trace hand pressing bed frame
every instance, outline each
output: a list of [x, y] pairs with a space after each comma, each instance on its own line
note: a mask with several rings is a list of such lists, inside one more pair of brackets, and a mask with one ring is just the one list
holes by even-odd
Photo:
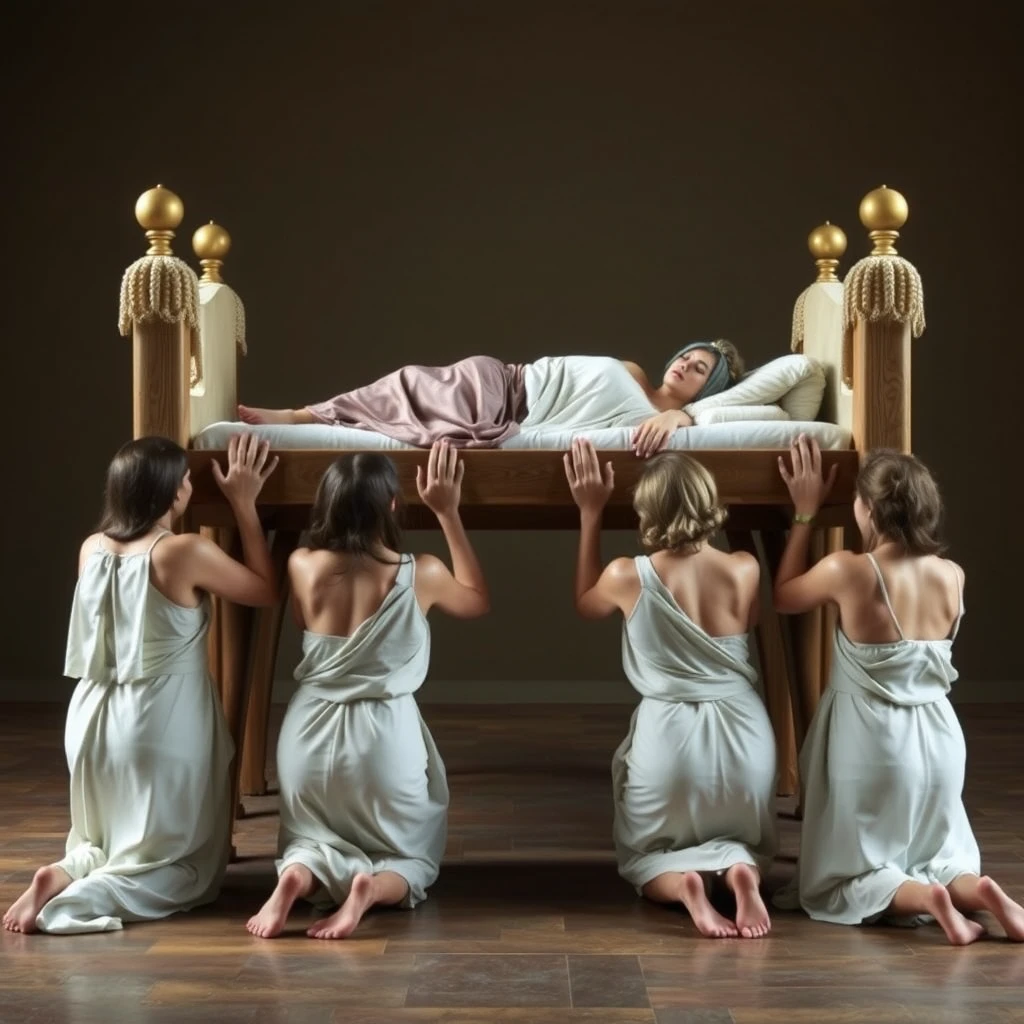
[[[862, 453], [879, 446], [911, 451], [911, 339], [925, 328], [920, 278], [893, 246], [909, 212], [902, 194], [882, 186], [863, 197], [859, 214], [874, 247], [840, 282], [836, 270], [848, 244], [842, 230], [828, 223], [812, 231], [807, 242], [817, 267], [817, 279], [797, 298], [791, 346], [822, 365], [827, 383], [819, 420], [839, 426], [851, 440], [850, 448], [823, 451], [823, 467], [838, 466], [837, 481], [815, 525], [812, 559], [857, 541], [851, 514], [854, 483]], [[222, 448], [195, 448], [196, 436], [212, 425], [237, 420], [237, 361], [245, 351], [244, 310], [236, 293], [222, 280], [221, 269], [231, 243], [227, 231], [212, 222], [196, 230], [192, 245], [203, 269], [201, 278], [171, 252], [171, 241], [184, 216], [183, 202], [171, 191], [159, 186], [140, 195], [134, 211], [150, 242], [150, 250], [124, 273], [121, 297], [121, 330], [133, 343], [133, 436], [164, 435], [188, 448], [194, 492], [184, 528], [206, 532], [228, 551], [239, 552], [233, 517], [214, 480], [210, 462], [226, 456]], [[210, 660], [236, 747], [235, 786], [243, 794], [265, 793], [266, 736], [277, 647], [287, 599], [285, 565], [306, 521], [319, 478], [340, 449], [274, 448], [281, 461], [257, 501], [282, 581], [282, 600], [272, 609], [252, 610], [216, 600], [211, 628]], [[578, 529], [578, 514], [565, 479], [561, 449], [466, 450], [462, 513], [468, 529]], [[765, 602], [757, 637], [765, 697], [779, 747], [780, 794], [797, 789], [796, 755], [828, 674], [834, 615], [823, 611], [782, 618]], [[788, 452], [785, 442], [770, 448], [685, 448], [712, 472], [729, 511], [727, 543], [759, 555], [766, 575], [775, 576], [792, 510], [776, 461]], [[605, 513], [605, 528], [634, 528], [630, 492], [644, 464], [630, 451], [601, 449], [598, 457], [614, 464], [616, 488]], [[407, 505], [407, 528], [431, 528], [437, 522], [420, 504], [414, 481], [417, 465], [426, 463], [425, 449], [388, 450], [398, 468]], [[793, 437], [801, 423], [781, 424]], [[570, 614], [570, 584], [566, 581], [566, 614]]]

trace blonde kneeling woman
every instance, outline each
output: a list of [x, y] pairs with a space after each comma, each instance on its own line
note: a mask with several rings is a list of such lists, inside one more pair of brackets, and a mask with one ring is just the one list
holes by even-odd
[[[628, 733], [613, 758], [614, 836], [620, 874], [650, 901], [685, 905], [700, 933], [708, 937], [760, 938], [770, 931], [770, 919], [758, 888], [778, 848], [774, 809], [776, 752], [772, 728], [762, 701], [753, 686], [757, 676], [749, 657], [748, 634], [758, 615], [759, 565], [749, 553], [721, 553], [707, 542], [725, 520], [712, 477], [698, 462], [677, 451], [652, 457], [635, 488], [634, 502], [646, 555], [616, 559], [601, 568], [600, 517], [615, 484], [610, 464], [603, 475], [591, 443], [577, 440], [565, 460], [571, 491], [581, 513], [581, 534], [575, 588], [576, 609], [587, 619], [623, 613], [623, 668], [641, 698]], [[736, 896], [735, 922], [715, 911], [707, 895], [717, 878]]]
[[450, 550], [453, 572], [437, 556], [403, 554], [396, 513], [401, 491], [394, 463], [383, 454], [361, 453], [340, 458], [327, 470], [316, 495], [306, 546], [292, 554], [288, 568], [296, 618], [303, 632], [303, 659], [294, 672], [299, 684], [282, 724], [277, 751], [280, 790], [279, 881], [271, 897], [248, 923], [248, 931], [265, 939], [279, 934], [296, 899], [338, 909], [309, 928], [306, 934], [317, 939], [345, 939], [372, 905], [416, 906], [436, 878], [446, 843], [448, 792], [444, 765], [414, 699], [430, 665], [430, 629], [425, 615], [433, 606], [456, 618], [477, 618], [489, 609], [487, 585], [458, 513], [464, 465], [448, 442], [435, 443], [425, 471], [417, 469], [417, 485], [421, 499], [436, 515]]

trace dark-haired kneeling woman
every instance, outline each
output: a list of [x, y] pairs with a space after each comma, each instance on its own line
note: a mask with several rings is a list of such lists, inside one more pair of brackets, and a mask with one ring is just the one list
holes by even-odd
[[208, 593], [251, 606], [268, 606], [276, 600], [273, 568], [254, 502], [275, 464], [265, 445], [246, 435], [229, 442], [227, 475], [214, 463], [215, 476], [234, 510], [244, 550], [244, 566], [199, 534], [170, 532], [192, 495], [185, 451], [161, 436], [138, 439], [121, 448], [107, 471], [105, 509], [99, 531], [82, 543], [66, 653], [65, 674], [78, 679], [67, 713], [65, 745], [70, 775], [71, 823], [64, 859], [38, 869], [30, 886], [4, 915], [4, 928], [18, 932], [82, 933], [121, 929], [123, 922], [161, 918], [212, 901], [218, 894], [229, 854], [231, 741], [207, 667]]
[[289, 570], [295, 616], [303, 634], [303, 657], [294, 674], [300, 685], [290, 703], [281, 728], [277, 756], [280, 791], [279, 880], [273, 894], [246, 926], [253, 935], [268, 938], [279, 935], [297, 898], [337, 910], [306, 930], [313, 939], [344, 939], [352, 933], [367, 910], [374, 905], [416, 906], [436, 878], [446, 843], [448, 794], [444, 765], [414, 698], [429, 668], [430, 632], [425, 613], [434, 606], [457, 618], [475, 618], [488, 611], [489, 599], [482, 570], [463, 528], [458, 510], [464, 466], [446, 441], [432, 446], [426, 470], [416, 472], [420, 498], [436, 514], [452, 555], [453, 571], [433, 555], [403, 555], [396, 513], [401, 492], [394, 463], [384, 455], [362, 453], [341, 457], [328, 469], [318, 488], [306, 545], [291, 556]]

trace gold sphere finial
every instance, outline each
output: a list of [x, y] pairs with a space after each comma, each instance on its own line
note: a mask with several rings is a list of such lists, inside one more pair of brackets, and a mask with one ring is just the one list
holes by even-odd
[[823, 224], [813, 230], [808, 237], [808, 248], [815, 260], [818, 271], [817, 282], [831, 282], [838, 281], [836, 274], [839, 262], [847, 247], [847, 238], [842, 229], [827, 220]]
[[908, 219], [909, 209], [905, 197], [898, 191], [883, 185], [879, 188], [873, 190], [862, 198], [859, 210], [860, 221], [867, 228], [874, 245], [872, 255], [896, 255], [897, 251], [894, 244], [899, 235], [900, 230]]
[[196, 230], [192, 238], [193, 249], [203, 269], [201, 281], [205, 282], [222, 283], [223, 279], [220, 272], [224, 259], [231, 248], [231, 239], [229, 233], [222, 227], [211, 220]]
[[159, 184], [140, 195], [135, 204], [135, 214], [137, 222], [144, 229], [151, 246], [146, 255], [171, 255], [170, 241], [184, 216], [184, 206], [180, 197], [170, 190]]

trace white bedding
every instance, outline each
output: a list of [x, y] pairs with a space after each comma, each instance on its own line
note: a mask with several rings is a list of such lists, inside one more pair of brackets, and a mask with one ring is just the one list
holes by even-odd
[[[822, 449], [846, 449], [852, 447], [851, 431], [829, 423], [777, 420], [725, 422], [679, 430], [674, 433], [669, 448], [680, 450], [719, 449], [785, 449], [800, 432], [816, 439]], [[414, 447], [374, 432], [330, 425], [250, 426], [240, 422], [223, 422], [210, 425], [194, 437], [193, 448], [223, 450], [234, 433], [251, 432], [270, 441], [273, 449], [400, 450]], [[523, 430], [501, 446], [503, 450], [540, 449], [567, 451], [576, 436], [586, 437], [600, 450], [629, 450], [633, 427], [615, 427], [592, 430]]]

